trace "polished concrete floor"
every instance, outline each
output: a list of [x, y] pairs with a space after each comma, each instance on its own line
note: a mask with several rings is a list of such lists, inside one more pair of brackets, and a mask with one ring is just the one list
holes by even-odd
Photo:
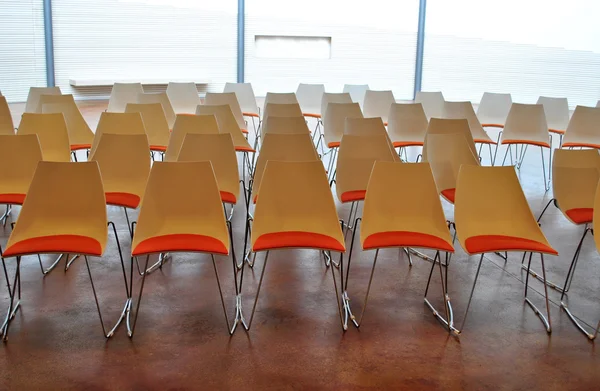
[[[422, 301], [431, 263], [414, 257], [414, 266], [409, 267], [407, 258], [395, 249], [380, 252], [368, 308], [361, 330], [351, 327], [344, 333], [340, 326], [330, 268], [326, 269], [317, 251], [293, 250], [271, 253], [251, 331], [240, 329], [231, 337], [227, 333], [210, 257], [202, 255], [176, 254], [163, 268], [148, 276], [135, 336], [129, 340], [123, 327], [108, 341], [102, 334], [84, 261], [79, 258], [66, 273], [61, 266], [43, 278], [35, 256], [22, 259], [22, 307], [11, 326], [8, 341], [0, 346], [0, 389], [91, 389], [95, 390], [132, 389], [324, 389], [581, 390], [600, 390], [600, 358], [595, 344], [583, 336], [558, 307], [560, 295], [550, 289], [553, 334], [548, 335], [536, 315], [523, 301], [525, 273], [520, 268], [521, 254], [511, 254], [507, 262], [495, 255], [486, 256], [467, 322], [460, 338], [449, 336]], [[591, 327], [600, 319], [600, 259], [591, 237], [586, 239], [569, 299], [574, 312]], [[111, 234], [106, 255], [90, 262], [107, 324], [116, 320], [121, 309], [125, 293], [114, 238]], [[559, 257], [547, 257], [548, 277], [562, 284], [583, 227], [574, 227], [552, 206], [542, 221], [542, 227], [552, 245], [561, 253]], [[479, 257], [468, 257], [459, 248], [449, 268], [449, 290], [457, 324], [461, 324]], [[551, 195], [544, 193], [539, 151], [530, 150], [520, 174], [533, 213], [537, 216]], [[360, 312], [372, 262], [373, 252], [358, 253], [351, 271], [349, 290], [355, 312]], [[229, 315], [233, 316], [234, 300], [231, 258], [217, 258]], [[249, 316], [264, 257], [260, 255], [254, 270], [246, 269], [244, 288], [244, 312]], [[130, 252], [130, 240], [122, 210], [109, 207], [109, 218], [116, 223], [124, 253]], [[242, 250], [244, 207], [240, 202], [234, 212], [234, 241], [237, 254]], [[80, 102], [86, 120], [94, 127], [107, 102]], [[531, 280], [531, 299], [543, 309], [543, 284]], [[435, 273], [431, 293], [435, 305], [441, 305], [439, 275]], [[8, 307], [8, 293], [3, 281], [0, 287], [0, 311]], [[348, 217], [349, 205], [337, 205], [341, 219]], [[10, 276], [14, 275], [14, 259], [7, 259]], [[0, 241], [4, 246], [10, 230], [6, 227]], [[23, 105], [13, 106], [16, 121]], [[453, 208], [445, 205], [449, 219]], [[539, 257], [533, 263], [539, 268]]]

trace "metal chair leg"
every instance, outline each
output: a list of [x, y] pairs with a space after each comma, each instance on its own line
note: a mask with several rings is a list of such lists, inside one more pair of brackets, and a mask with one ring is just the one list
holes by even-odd
[[[16, 262], [17, 262], [15, 275], [13, 284], [11, 289], [9, 280], [6, 271], [4, 261], [2, 257], [3, 267], [5, 271], [7, 279], [7, 284], [9, 288], [9, 294], [10, 298], [9, 307], [5, 319], [0, 327], [0, 335], [3, 341], [7, 341], [8, 337], [8, 333], [10, 325], [14, 319], [16, 314], [20, 307], [21, 293], [21, 288], [20, 267], [21, 257], [16, 257]], [[16, 304], [15, 301], [15, 296], [17, 296]]]
[[266, 269], [268, 260], [269, 252], [270, 251], [266, 251], [265, 259], [261, 273], [253, 306], [249, 321], [247, 324], [248, 325], [244, 324], [243, 325], [247, 331], [250, 330], [255, 312], [258, 299], [262, 284], [264, 276], [264, 273]]
[[468, 313], [473, 296], [473, 295], [482, 264], [484, 258], [484, 254], [481, 254], [480, 260], [478, 266], [475, 277], [474, 281], [469, 298], [468, 302], [460, 329], [459, 333], [463, 333], [461, 332], [464, 331], [464, 327], [466, 322]]
[[[533, 309], [535, 313], [540, 319], [544, 325], [548, 334], [550, 334], [552, 330], [551, 327], [551, 322], [549, 302], [548, 295], [548, 288], [547, 284], [544, 284], [545, 298], [547, 317], [542, 314], [540, 310], [535, 306], [527, 296], [528, 288], [529, 273], [528, 272], [526, 277], [525, 292], [525, 302]], [[544, 261], [543, 254], [540, 253], [542, 267], [542, 271], [544, 280], [546, 280], [545, 266]], [[531, 265], [532, 253], [530, 253], [528, 264]]]
[[[441, 257], [439, 252], [437, 250], [429, 275], [424, 297], [424, 301], [434, 315], [448, 330], [448, 332], [456, 336], [460, 335], [460, 331], [454, 327], [454, 318], [452, 306], [450, 302], [450, 298], [448, 294], [448, 278], [449, 256], [446, 257], [446, 264], [442, 265]], [[431, 280], [436, 263], [437, 263], [439, 268], [441, 285], [446, 317], [444, 318], [428, 299], [427, 295]], [[445, 276], [442, 272], [442, 266], [445, 268]]]

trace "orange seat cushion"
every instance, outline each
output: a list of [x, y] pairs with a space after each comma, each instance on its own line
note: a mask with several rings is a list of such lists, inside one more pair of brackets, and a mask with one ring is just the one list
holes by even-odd
[[250, 147], [240, 146], [236, 146], [235, 149], [238, 152], [255, 152], [255, 150]]
[[556, 134], [560, 134], [564, 135], [566, 131], [564, 130], [553, 129], [549, 129], [549, 132], [556, 133]]
[[254, 244], [253, 252], [285, 248], [309, 248], [342, 252], [346, 251], [344, 245], [332, 237], [325, 235], [311, 232], [291, 231], [286, 232], [280, 232], [264, 234], [257, 238]]
[[102, 246], [97, 240], [90, 237], [79, 235], [50, 235], [27, 239], [16, 243], [6, 249], [3, 254], [3, 257], [8, 257], [35, 254], [58, 253], [80, 254], [83, 255], [102, 256]]
[[236, 204], [237, 200], [235, 195], [233, 193], [222, 191], [220, 191], [220, 193], [221, 201], [225, 203]]
[[132, 251], [132, 256], [136, 256], [148, 254], [180, 251], [181, 252], [202, 252], [226, 255], [230, 252], [223, 242], [215, 238], [209, 236], [196, 234], [169, 234], [149, 238], [139, 243]]
[[166, 146], [156, 145], [150, 145], [150, 150], [153, 151], [165, 152], [167, 148]]
[[474, 139], [474, 143], [489, 144], [491, 144], [496, 145], [498, 143], [494, 141], [493, 140], [485, 139]]
[[493, 124], [488, 123], [484, 124], [481, 124], [483, 128], [484, 127], [489, 127], [500, 128], [504, 128], [504, 125], [500, 124]]
[[600, 149], [600, 144], [585, 143], [581, 143], [567, 142], [568, 143], [563, 143], [562, 147], [564, 148], [571, 147], [583, 147], [595, 149]]
[[243, 112], [243, 116], [254, 117], [259, 117], [259, 114], [258, 113], [248, 112]]
[[6, 194], [0, 194], [0, 204], [13, 204], [22, 205], [25, 199], [26, 195], [27, 194], [8, 193]]
[[303, 113], [303, 116], [307, 117], [316, 118], [321, 118], [321, 114], [311, 113]]
[[329, 144], [328, 142], [328, 147], [331, 148], [339, 147], [340, 146], [340, 142], [330, 142]]
[[140, 202], [140, 197], [134, 194], [129, 193], [117, 192], [106, 192], [105, 195], [106, 199], [106, 203], [112, 205], [121, 206], [134, 209], [137, 208]]
[[381, 232], [370, 235], [366, 238], [363, 244], [363, 249], [365, 250], [390, 247], [407, 247], [424, 248], [444, 251], [453, 252], [454, 250], [453, 246], [448, 243], [444, 240], [438, 237], [428, 234], [406, 231], [390, 231], [388, 232]]
[[423, 146], [424, 143], [423, 142], [415, 141], [409, 141], [405, 142], [393, 142], [393, 146], [396, 148], [400, 147], [419, 146]]
[[384, 126], [388, 127], [386, 126], [388, 126], [388, 122], [384, 122], [384, 124], [383, 122]]
[[471, 254], [508, 251], [533, 252], [545, 253], [554, 255], [558, 255], [558, 252], [551, 247], [539, 242], [533, 240], [516, 237], [501, 235], [480, 235], [469, 238], [465, 241], [466, 251]]
[[545, 142], [541, 142], [526, 140], [504, 140], [500, 143], [503, 144], [526, 144], [538, 146], [548, 148], [550, 148], [550, 144]]
[[574, 223], [579, 224], [591, 223], [593, 220], [593, 208], [575, 208], [566, 211], [565, 213]]
[[351, 191], [348, 191], [341, 194], [341, 200], [343, 203], [353, 201], [357, 201], [364, 200], [366, 194], [366, 190], [355, 190]]
[[240, 129], [243, 134], [248, 134], [248, 130], [246, 129], [242, 129], [244, 128]]
[[73, 144], [71, 145], [70, 146], [70, 150], [72, 151], [84, 149], [91, 149], [91, 144]]
[[455, 197], [455, 193], [456, 189], [446, 189], [441, 192], [442, 196], [450, 202], [454, 204]]

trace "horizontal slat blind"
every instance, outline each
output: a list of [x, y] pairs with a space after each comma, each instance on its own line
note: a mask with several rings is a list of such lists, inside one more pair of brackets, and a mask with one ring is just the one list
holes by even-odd
[[30, 86], [46, 87], [46, 79], [43, 12], [43, 0], [0, 0], [0, 90], [9, 102], [25, 102]]
[[[106, 80], [121, 79], [131, 80], [150, 79], [209, 81], [206, 89], [210, 91], [221, 91], [225, 82], [236, 80], [237, 0], [230, 0], [53, 0], [56, 82], [65, 93], [72, 93], [78, 98], [107, 98], [110, 94], [110, 87], [71, 87], [68, 79]], [[154, 91], [164, 90], [166, 86], [152, 86], [147, 90]]]
[[428, 0], [427, 5], [427, 21], [424, 53], [423, 90], [428, 91], [442, 90], [447, 100], [470, 100], [478, 103], [484, 91], [512, 93], [513, 101], [524, 103], [535, 103], [539, 96], [566, 97], [571, 105], [593, 105], [600, 97], [600, 25], [597, 20], [600, 10], [600, 3], [596, 0], [573, 0], [568, 2], [552, 0], [508, 0], [493, 3], [476, 0]]

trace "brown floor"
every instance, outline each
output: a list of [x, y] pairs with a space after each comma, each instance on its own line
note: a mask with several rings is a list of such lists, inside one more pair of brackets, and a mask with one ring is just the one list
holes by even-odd
[[[84, 262], [78, 259], [67, 273], [60, 268], [43, 278], [35, 257], [25, 257], [22, 268], [23, 305], [10, 329], [9, 341], [0, 348], [0, 389], [350, 389], [372, 389], [561, 390], [600, 390], [600, 363], [595, 344], [587, 341], [558, 307], [560, 295], [551, 290], [553, 334], [547, 335], [535, 314], [523, 303], [524, 274], [520, 269], [520, 254], [512, 254], [507, 262], [492, 254], [484, 263], [465, 329], [459, 339], [449, 336], [422, 301], [430, 264], [417, 258], [412, 269], [396, 249], [380, 252], [367, 314], [360, 330], [341, 331], [330, 272], [316, 251], [295, 250], [271, 254], [252, 329], [248, 333], [241, 329], [231, 337], [227, 334], [212, 267], [207, 256], [178, 254], [164, 268], [148, 277], [135, 337], [130, 340], [122, 327], [108, 342], [102, 335]], [[569, 295], [573, 310], [591, 326], [599, 319], [600, 258], [590, 238], [585, 241], [575, 281]], [[562, 283], [582, 228], [573, 226], [553, 206], [544, 217], [542, 228], [561, 256], [547, 258], [548, 277]], [[106, 321], [115, 321], [125, 295], [113, 236], [105, 257], [91, 261]], [[458, 326], [462, 321], [478, 260], [458, 250], [450, 267], [450, 293]], [[544, 195], [538, 151], [530, 151], [521, 173], [523, 185], [534, 214], [538, 214], [550, 195]], [[355, 313], [361, 308], [373, 254], [365, 253], [355, 259], [349, 282]], [[254, 271], [247, 269], [244, 291], [244, 309], [248, 317], [264, 260], [261, 255]], [[217, 259], [231, 317], [234, 303], [230, 259]], [[130, 242], [121, 209], [110, 208], [109, 217], [119, 226], [119, 237], [126, 253], [130, 251]], [[79, 105], [93, 127], [107, 102], [84, 102]], [[234, 215], [236, 252], [241, 253], [244, 206], [239, 204]], [[532, 298], [543, 309], [543, 286], [534, 280]], [[0, 309], [4, 310], [9, 304], [5, 284], [0, 281]], [[438, 306], [441, 301], [438, 274], [431, 292]], [[340, 216], [345, 219], [350, 208], [339, 205]], [[23, 105], [14, 105], [15, 118], [19, 116]], [[0, 243], [4, 245], [9, 232], [6, 227]], [[9, 258], [10, 274], [14, 274], [14, 260]], [[447, 214], [452, 217], [452, 209], [446, 205]]]

